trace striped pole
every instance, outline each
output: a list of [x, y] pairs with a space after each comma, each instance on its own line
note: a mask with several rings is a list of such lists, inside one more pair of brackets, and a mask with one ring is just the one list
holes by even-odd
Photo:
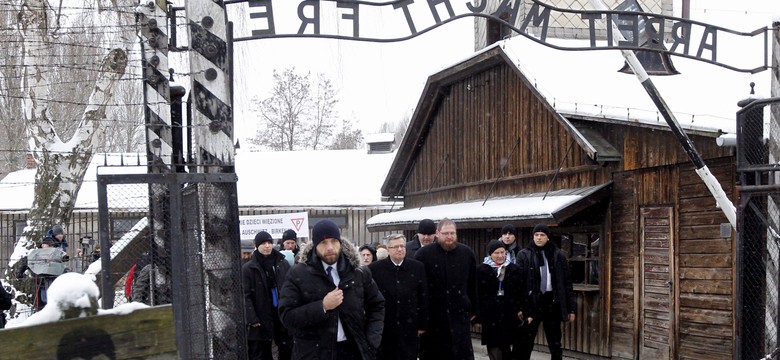
[[[246, 359], [246, 331], [241, 281], [240, 243], [238, 229], [238, 207], [236, 182], [203, 182], [188, 185], [182, 200], [190, 210], [182, 222], [198, 227], [193, 231], [187, 231], [189, 235], [180, 241], [184, 257], [173, 267], [181, 265], [182, 272], [187, 274], [186, 292], [179, 298], [185, 300], [178, 309], [174, 305], [174, 316], [184, 311], [182, 326], [191, 337], [186, 339], [176, 336], [180, 357], [188, 359]], [[234, 173], [232, 92], [231, 24], [227, 22], [227, 14], [223, 0], [186, 0], [185, 5], [189, 42], [189, 55], [191, 82], [190, 92], [191, 144], [190, 156], [194, 163], [191, 169], [201, 175], [208, 173]]]
[[167, 25], [167, 5], [166, 0], [141, 0], [140, 4], [136, 9], [141, 37], [145, 40], [141, 43], [144, 92], [144, 109], [146, 124], [146, 135], [149, 170], [154, 173], [167, 172], [171, 169], [173, 152], [172, 143], [170, 93], [168, 77], [168, 47], [169, 39]]
[[190, 0], [185, 3], [185, 7], [190, 40], [190, 49], [189, 54], [191, 74], [192, 130], [192, 154], [198, 173], [231, 172], [234, 163], [232, 97], [231, 92], [231, 64], [228, 48], [228, 25], [224, 2], [217, 0]]

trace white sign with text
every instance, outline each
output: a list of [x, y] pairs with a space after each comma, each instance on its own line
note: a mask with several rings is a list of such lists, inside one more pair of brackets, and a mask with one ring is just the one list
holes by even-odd
[[285, 231], [292, 228], [297, 234], [298, 238], [305, 237], [309, 237], [308, 212], [300, 212], [298, 213], [288, 213], [264, 215], [245, 215], [239, 216], [240, 230], [240, 236], [241, 240], [252, 240], [259, 231], [266, 231], [275, 239], [280, 239]]

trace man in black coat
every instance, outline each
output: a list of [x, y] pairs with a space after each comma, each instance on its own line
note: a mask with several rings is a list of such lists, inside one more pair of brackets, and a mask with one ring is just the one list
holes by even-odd
[[256, 249], [252, 254], [251, 259], [242, 266], [242, 277], [245, 301], [245, 311], [248, 328], [247, 336], [249, 359], [272, 359], [271, 344], [272, 339], [276, 342], [279, 352], [278, 360], [290, 360], [292, 350], [292, 340], [285, 329], [281, 324], [278, 311], [278, 303], [280, 291], [290, 266], [283, 255], [273, 248], [273, 239], [269, 233], [262, 231], [255, 236], [254, 242]]
[[288, 274], [281, 293], [280, 310], [282, 322], [294, 335], [293, 359], [305, 359], [374, 360], [381, 340], [384, 316], [384, 300], [367, 267], [360, 267], [356, 247], [345, 239], [341, 239], [339, 227], [331, 220], [323, 220], [314, 225], [311, 234], [311, 242], [301, 248], [301, 262], [294, 265]]
[[432, 220], [428, 219], [422, 219], [418, 225], [418, 229], [416, 235], [411, 240], [406, 243], [406, 256], [412, 258], [413, 258], [418, 250], [424, 246], [429, 245], [435, 242], [436, 226]]
[[530, 359], [539, 323], [543, 323], [543, 327], [550, 351], [552, 360], [562, 359], [561, 328], [561, 321], [575, 321], [576, 301], [573, 289], [569, 264], [565, 255], [550, 239], [550, 230], [545, 224], [537, 224], [533, 230], [533, 241], [519, 253], [518, 258], [522, 276], [525, 281], [521, 299], [522, 316], [527, 320], [527, 325], [519, 338], [520, 342], [519, 347], [519, 359]]
[[299, 251], [298, 241], [297, 234], [293, 229], [289, 229], [284, 232], [282, 237], [278, 243], [280, 251], [284, 250], [288, 250], [292, 251], [294, 257], [298, 255]]
[[385, 307], [384, 329], [379, 354], [379, 360], [413, 360], [418, 358], [419, 336], [425, 332], [428, 320], [428, 291], [424, 265], [418, 261], [410, 258], [406, 258], [406, 239], [403, 235], [395, 234], [388, 237], [388, 244], [389, 254], [388, 258], [374, 262], [369, 265], [375, 282], [385, 299]]
[[429, 324], [425, 334], [421, 335], [420, 360], [434, 359], [439, 360], [461, 360], [474, 359], [470, 331], [471, 322], [477, 314], [476, 281], [476, 261], [474, 253], [468, 246], [458, 243], [456, 225], [452, 220], [445, 218], [438, 223], [437, 242], [422, 248], [416, 253], [415, 258], [424, 264], [429, 288]]

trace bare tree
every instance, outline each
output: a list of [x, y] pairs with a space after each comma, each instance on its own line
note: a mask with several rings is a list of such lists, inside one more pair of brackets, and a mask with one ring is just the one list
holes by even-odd
[[271, 96], [263, 100], [253, 99], [255, 109], [259, 114], [262, 120], [261, 126], [252, 142], [270, 149], [280, 151], [284, 150], [288, 151], [304, 149], [318, 149], [321, 145], [329, 142], [334, 130], [335, 107], [338, 102], [335, 91], [330, 81], [323, 74], [318, 74], [316, 83], [312, 86], [310, 79], [310, 73], [300, 74], [296, 73], [294, 68], [287, 68], [280, 73], [275, 70], [273, 75], [274, 83]]
[[362, 130], [352, 128], [352, 122], [346, 119], [343, 119], [340, 130], [335, 136], [333, 141], [328, 148], [332, 150], [358, 149], [363, 143], [363, 139]]
[[311, 149], [316, 150], [323, 140], [328, 139], [333, 135], [334, 123], [335, 107], [338, 101], [336, 97], [337, 94], [330, 81], [322, 74], [318, 74], [317, 80], [317, 84], [313, 98], [313, 131], [309, 135], [311, 140], [307, 142], [310, 145]]
[[411, 113], [406, 113], [403, 118], [397, 121], [393, 122], [385, 122], [379, 127], [378, 131], [381, 133], [393, 133], [396, 141], [396, 143], [400, 144], [404, 137], [411, 120]]
[[142, 82], [138, 80], [120, 82], [115, 93], [116, 101], [116, 105], [108, 108], [106, 122], [107, 120], [104, 152], [145, 152], [145, 147], [144, 118], [142, 102]]

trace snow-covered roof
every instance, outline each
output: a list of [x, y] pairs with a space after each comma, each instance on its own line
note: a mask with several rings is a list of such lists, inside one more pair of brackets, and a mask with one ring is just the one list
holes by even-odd
[[589, 200], [585, 206], [589, 205], [606, 196], [611, 188], [611, 183], [581, 188], [552, 191], [548, 193], [537, 193], [483, 200], [469, 201], [407, 209], [375, 215], [367, 221], [366, 226], [373, 231], [404, 228], [410, 229], [415, 228], [417, 223], [423, 219], [438, 221], [446, 217], [458, 223], [460, 228], [468, 228], [475, 224], [484, 227], [491, 222], [500, 227], [502, 223], [511, 222], [517, 224], [527, 223], [532, 224], [539, 222], [551, 223], [557, 223], [578, 212], [572, 208], [583, 205], [583, 200]]
[[392, 133], [376, 133], [372, 134], [367, 134], [365, 137], [365, 143], [367, 144], [381, 142], [394, 142], [395, 140], [395, 135]]
[[[381, 200], [380, 188], [396, 153], [370, 154], [362, 150], [336, 150], [273, 152], [240, 152], [236, 157], [236, 171], [238, 178], [238, 202], [241, 207], [285, 207], [308, 206], [330, 207], [353, 206], [387, 206], [392, 204]], [[96, 174], [146, 173], [146, 166], [127, 166], [138, 163], [145, 164], [144, 154], [99, 154], [94, 157], [86, 174], [75, 205], [75, 210], [91, 210], [97, 208], [97, 189]], [[32, 206], [35, 176], [35, 169], [26, 169], [9, 173], [0, 183], [0, 211], [27, 211]], [[137, 190], [109, 191], [109, 206], [134, 207], [145, 204], [144, 200], [148, 197], [143, 184], [111, 185], [137, 187]], [[125, 166], [105, 166], [124, 164]]]
[[[146, 164], [146, 158], [144, 154], [131, 153], [126, 154], [99, 154], [94, 156], [87, 170], [74, 209], [97, 209], [97, 174], [100, 167], [100, 174], [135, 174], [146, 172], [146, 166], [130, 166], [137, 164]], [[9, 173], [0, 183], [0, 206], [0, 210], [7, 211], [26, 211], [30, 209], [33, 199], [36, 169], [25, 169]], [[108, 202], [113, 203], [111, 197]]]
[[[653, 124], [666, 125], [664, 119], [635, 75], [617, 72], [625, 65], [620, 50], [578, 51], [557, 50], [537, 43], [522, 36], [516, 36], [492, 45], [501, 47], [514, 65], [560, 114], [565, 116], [574, 115]], [[769, 97], [770, 91], [770, 71], [765, 71], [755, 74], [741, 73], [703, 62], [672, 55], [672, 62], [680, 74], [669, 76], [650, 76], [653, 82], [683, 128], [720, 131], [730, 133], [735, 132], [735, 114], [739, 109], [737, 102], [750, 96], [750, 83], [754, 81], [756, 93]], [[547, 39], [547, 41], [562, 47], [588, 47], [588, 40]], [[756, 54], [757, 60], [761, 61], [761, 54]]]
[[381, 187], [396, 153], [369, 154], [364, 150], [319, 150], [313, 151], [260, 152], [239, 152], [236, 156], [236, 171], [238, 178], [238, 199], [240, 207], [260, 206], [264, 207], [297, 206], [386, 206], [392, 204], [381, 200]]

